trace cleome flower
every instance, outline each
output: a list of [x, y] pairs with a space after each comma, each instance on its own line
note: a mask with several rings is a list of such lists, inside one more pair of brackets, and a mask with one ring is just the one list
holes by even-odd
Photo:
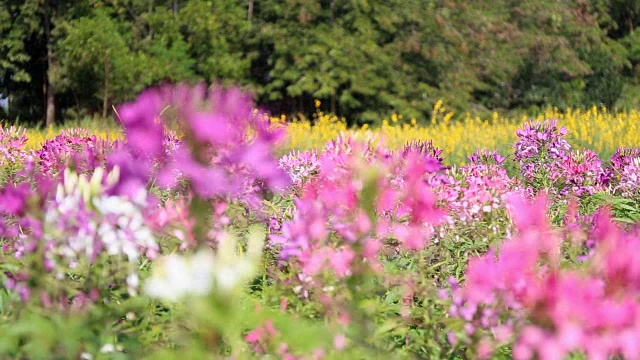
[[[141, 197], [134, 202], [123, 196], [108, 195], [106, 189], [117, 182], [119, 174], [117, 168], [106, 174], [102, 168], [97, 168], [90, 179], [83, 175], [79, 175], [67, 169], [64, 174], [64, 182], [58, 185], [55, 199], [46, 206], [43, 225], [47, 251], [46, 257], [53, 263], [62, 262], [73, 268], [76, 262], [85, 259], [92, 264], [101, 253], [105, 253], [109, 256], [123, 256], [132, 264], [144, 253], [152, 257], [160, 250], [151, 231], [146, 225], [141, 209], [145, 204], [145, 197]], [[127, 279], [130, 288], [137, 287], [137, 274], [131, 273]]]
[[102, 139], [90, 134], [89, 129], [75, 128], [73, 129], [61, 130], [60, 134], [52, 139], [46, 140], [42, 146], [35, 154], [36, 161], [40, 171], [45, 175], [52, 177], [56, 177], [70, 166], [77, 172], [90, 174], [95, 168], [104, 166], [106, 158], [110, 153], [118, 149], [122, 146], [121, 142], [117, 140]]
[[[139, 188], [145, 188], [150, 180], [165, 188], [176, 187], [179, 179], [187, 183], [196, 196], [209, 199], [219, 197], [247, 197], [251, 200], [264, 190], [284, 189], [291, 182], [271, 153], [274, 144], [282, 137], [283, 133], [272, 128], [264, 115], [254, 109], [252, 99], [237, 88], [225, 89], [215, 88], [207, 92], [203, 86], [190, 87], [183, 85], [174, 87], [164, 87], [147, 90], [134, 102], [121, 105], [117, 113], [125, 132], [125, 143], [123, 148], [109, 155], [108, 164], [120, 166], [122, 176], [114, 189], [116, 193], [130, 196]], [[172, 125], [177, 126], [181, 135], [180, 141], [172, 132], [165, 131]]]
[[312, 149], [304, 152], [292, 152], [282, 157], [279, 161], [279, 167], [287, 172], [294, 184], [301, 185], [311, 180], [318, 173], [320, 164], [318, 155], [316, 150]]
[[8, 128], [3, 128], [0, 124], [0, 178], [3, 173], [10, 176], [33, 160], [34, 156], [34, 152], [25, 149], [27, 140], [26, 133], [26, 129], [12, 126]]
[[533, 184], [537, 188], [546, 186], [538, 183], [545, 177], [555, 177], [558, 171], [559, 173], [558, 164], [569, 156], [571, 146], [564, 138], [567, 133], [567, 129], [563, 127], [557, 127], [557, 120], [547, 120], [543, 122], [533, 122], [525, 123], [522, 129], [517, 130], [516, 133], [519, 139], [514, 146], [515, 150], [515, 159], [520, 165], [522, 178]]
[[612, 157], [610, 166], [606, 169], [605, 176], [607, 183], [611, 187], [613, 192], [617, 195], [629, 198], [640, 199], [640, 148], [618, 148]]

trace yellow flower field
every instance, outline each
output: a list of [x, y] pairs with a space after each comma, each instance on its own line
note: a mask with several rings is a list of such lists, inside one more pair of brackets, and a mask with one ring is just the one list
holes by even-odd
[[[345, 120], [319, 111], [314, 115], [313, 122], [309, 120], [294, 120], [290, 122], [284, 117], [272, 119], [288, 127], [288, 134], [283, 145], [283, 151], [320, 148], [328, 141], [343, 133], [362, 139], [371, 139], [375, 142], [381, 142], [391, 148], [396, 148], [412, 140], [433, 140], [434, 145], [444, 150], [445, 162], [452, 164], [466, 161], [466, 156], [471, 154], [477, 149], [496, 149], [504, 155], [511, 154], [512, 146], [516, 140], [516, 131], [525, 122], [530, 120], [557, 119], [559, 124], [568, 128], [568, 141], [576, 148], [586, 147], [594, 150], [604, 158], [609, 157], [617, 147], [640, 147], [640, 112], [636, 111], [613, 113], [601, 108], [593, 108], [587, 111], [576, 110], [561, 112], [556, 109], [550, 109], [533, 118], [506, 118], [495, 112], [492, 117], [483, 119], [468, 115], [460, 121], [452, 120], [453, 114], [447, 112], [440, 101], [435, 106], [429, 125], [419, 125], [415, 119], [405, 119], [399, 114], [383, 120], [381, 126], [371, 127], [366, 125], [349, 129]], [[57, 135], [60, 129], [51, 129], [44, 130], [28, 130], [28, 148], [38, 148], [44, 141]], [[122, 133], [114, 128], [97, 130], [93, 132], [97, 137], [122, 138]]]
[[370, 128], [366, 125], [358, 128], [347, 129], [345, 121], [322, 113], [316, 114], [314, 126], [308, 121], [297, 121], [290, 123], [286, 147], [294, 149], [303, 149], [322, 146], [325, 142], [336, 137], [339, 133], [348, 133], [361, 139], [369, 138], [384, 142], [388, 147], [397, 148], [412, 140], [433, 140], [434, 145], [444, 150], [445, 161], [451, 163], [466, 162], [466, 156], [471, 154], [477, 149], [498, 149], [503, 155], [512, 154], [512, 147], [517, 138], [516, 131], [525, 122], [530, 120], [557, 119], [560, 126], [565, 126], [568, 130], [568, 141], [576, 148], [589, 148], [608, 158], [619, 146], [632, 147], [640, 147], [640, 112], [611, 113], [606, 109], [593, 108], [587, 111], [578, 110], [563, 112], [551, 109], [534, 118], [504, 118], [495, 112], [491, 118], [485, 119], [467, 116], [461, 121], [451, 121], [453, 114], [446, 111], [439, 101], [435, 108], [429, 126], [419, 126], [415, 120], [406, 120], [397, 114], [383, 121], [380, 127]]
[[[51, 139], [58, 135], [63, 128], [48, 128], [43, 130], [29, 129], [27, 131], [27, 145], [26, 145], [28, 149], [36, 149], [40, 148], [47, 139]], [[123, 133], [119, 130], [115, 128], [111, 130], [107, 130], [101, 129], [102, 130], [91, 129], [91, 133], [96, 136], [100, 138], [117, 139], [123, 139]]]

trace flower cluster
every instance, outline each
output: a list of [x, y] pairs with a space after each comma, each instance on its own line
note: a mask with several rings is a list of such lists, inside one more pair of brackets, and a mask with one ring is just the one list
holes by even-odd
[[408, 250], [419, 250], [425, 247], [433, 233], [434, 226], [440, 224], [445, 215], [436, 205], [437, 198], [428, 187], [426, 177], [433, 170], [429, 163], [439, 161], [419, 152], [394, 153], [349, 139], [341, 139], [336, 142], [328, 143], [319, 160], [319, 174], [302, 191], [299, 197], [295, 199], [296, 209], [292, 220], [283, 222], [281, 235], [275, 234], [271, 236], [271, 244], [281, 246], [280, 256], [284, 259], [294, 258], [299, 263], [305, 275], [315, 275], [327, 265], [340, 277], [351, 275], [365, 262], [371, 264], [377, 263], [377, 255], [384, 241], [392, 237]]
[[56, 177], [62, 174], [67, 167], [71, 167], [76, 173], [90, 175], [95, 168], [106, 168], [106, 158], [113, 151], [119, 148], [120, 144], [117, 140], [102, 139], [90, 134], [89, 129], [84, 129], [76, 128], [63, 130], [55, 137], [46, 141], [36, 153], [37, 161], [37, 165], [40, 172], [51, 177]]
[[2, 183], [3, 178], [9, 178], [16, 174], [17, 171], [32, 161], [33, 155], [33, 151], [26, 151], [25, 146], [27, 141], [26, 130], [19, 127], [12, 126], [8, 128], [4, 128], [0, 125], [0, 174], [4, 174], [0, 178], [0, 183]]
[[525, 124], [524, 128], [516, 132], [520, 139], [515, 146], [515, 156], [521, 167], [521, 175], [525, 185], [532, 186], [534, 190], [544, 189], [552, 194], [567, 195], [571, 194], [578, 196], [590, 195], [604, 190], [603, 182], [606, 178], [602, 163], [597, 154], [593, 151], [588, 149], [580, 150], [571, 150], [568, 142], [563, 138], [566, 134], [566, 129], [557, 127], [556, 120]]
[[570, 152], [569, 156], [558, 164], [558, 173], [553, 177], [559, 182], [563, 184], [562, 192], [566, 194], [571, 193], [579, 196], [587, 194], [591, 195], [603, 189], [602, 184], [602, 177], [604, 172], [601, 161], [597, 154], [591, 150], [586, 149], [584, 150], [574, 150]]
[[142, 252], [153, 256], [158, 250], [158, 246], [151, 231], [146, 225], [141, 210], [145, 205], [143, 197], [137, 204], [123, 197], [106, 194], [105, 189], [117, 182], [118, 176], [117, 168], [107, 175], [101, 168], [97, 168], [90, 179], [66, 170], [63, 183], [59, 184], [54, 201], [49, 203], [45, 212], [44, 225], [44, 240], [52, 243], [56, 253], [67, 258], [70, 263], [77, 261], [79, 257], [85, 257], [92, 262], [102, 251], [111, 256], [125, 255], [129, 262], [136, 262]]
[[505, 169], [497, 165], [472, 162], [466, 166], [449, 168], [444, 175], [440, 177], [440, 183], [436, 185], [435, 191], [439, 199], [448, 211], [449, 215], [449, 222], [452, 226], [455, 220], [468, 223], [475, 222], [485, 219], [485, 216], [496, 210], [504, 207], [503, 195], [516, 188], [516, 182], [509, 177]]
[[607, 176], [606, 178], [614, 193], [621, 196], [640, 200], [640, 148], [618, 148], [612, 157], [610, 166], [607, 170]]
[[442, 156], [443, 150], [438, 148], [434, 145], [432, 140], [424, 141], [419, 141], [415, 140], [408, 143], [400, 150], [405, 157], [410, 153], [416, 152], [422, 154], [427, 158], [431, 158], [436, 160], [440, 163], [444, 162]]
[[494, 150], [478, 149], [472, 155], [468, 156], [468, 158], [471, 164], [480, 165], [482, 164], [487, 165], [497, 165], [499, 166], [503, 164], [506, 158], [498, 153], [498, 152]]
[[[640, 220], [640, 150], [619, 148], [606, 169], [594, 151], [572, 149], [564, 138], [567, 132], [554, 121], [530, 122], [517, 132], [515, 159], [522, 172], [511, 176], [504, 149], [474, 151], [467, 164], [455, 164], [431, 141], [408, 141], [385, 122], [380, 133], [397, 134], [398, 138], [387, 138], [362, 129], [351, 131], [336, 122], [343, 133], [318, 149], [292, 152], [279, 159], [275, 157], [284, 127], [254, 108], [250, 98], [237, 89], [167, 86], [146, 91], [135, 101], [118, 107], [116, 114], [124, 127], [124, 142], [103, 141], [81, 129], [65, 130], [32, 153], [26, 152], [24, 130], [0, 128], [0, 168], [12, 175], [0, 180], [0, 278], [6, 290], [0, 298], [4, 324], [0, 324], [0, 357], [23, 358], [39, 357], [86, 358], [116, 351], [136, 358], [151, 347], [171, 357], [188, 350], [191, 357], [227, 356], [240, 358], [252, 355], [284, 358], [369, 357], [391, 352], [407, 357], [488, 358], [500, 352], [518, 359], [553, 359], [582, 354], [589, 358], [636, 357], [640, 350], [640, 268], [634, 258], [640, 249], [640, 232], [634, 224], [619, 228], [614, 222]], [[490, 125], [476, 121], [473, 135], [458, 131], [458, 143], [479, 135]], [[72, 329], [91, 329], [67, 342], [60, 339]], [[418, 132], [417, 124], [403, 124], [402, 130]], [[610, 202], [613, 219], [603, 202]], [[447, 129], [435, 122], [433, 129]]]
[[[38, 183], [39, 189], [39, 193], [35, 191], [31, 188], [30, 184], [23, 182], [16, 184], [9, 183], [0, 189], [0, 236], [6, 239], [15, 239], [21, 237], [32, 235], [38, 240], [42, 235], [41, 224], [37, 217], [33, 215], [29, 205], [42, 206], [41, 198], [46, 196], [50, 189], [50, 184], [46, 181], [42, 181]], [[5, 248], [6, 249], [16, 246], [12, 243], [6, 243]]]
[[557, 168], [558, 164], [566, 159], [570, 150], [570, 144], [563, 138], [567, 133], [567, 129], [563, 127], [557, 127], [557, 120], [549, 120], [542, 122], [533, 122], [525, 123], [523, 128], [516, 131], [517, 136], [519, 138], [515, 145], [515, 159], [519, 163], [521, 170], [521, 175], [526, 182], [530, 182], [536, 188], [549, 186], [546, 184], [541, 184], [541, 182], [550, 181], [554, 181], [557, 176], [558, 170]]
[[314, 150], [310, 150], [303, 152], [292, 152], [282, 157], [279, 162], [279, 166], [288, 173], [293, 183], [298, 186], [310, 181], [313, 176], [317, 175], [319, 168], [318, 153]]
[[131, 265], [126, 281], [131, 293], [135, 293], [139, 282], [135, 267], [142, 254], [153, 259], [159, 251], [159, 247], [152, 232], [147, 225], [142, 212], [145, 206], [145, 198], [139, 199], [137, 203], [123, 197], [107, 194], [108, 188], [118, 181], [117, 169], [107, 174], [98, 166], [90, 179], [65, 169], [63, 182], [58, 185], [55, 198], [46, 204], [42, 223], [45, 264], [48, 271], [63, 272], [70, 268], [74, 268], [79, 262], [95, 263], [100, 256], [117, 257], [124, 257]]
[[455, 302], [450, 314], [465, 321], [466, 336], [470, 336], [482, 329], [489, 330], [478, 343], [478, 354], [488, 356], [495, 343], [507, 344], [514, 338], [513, 357], [519, 359], [537, 357], [541, 359], [557, 359], [577, 351], [585, 352], [589, 358], [603, 358], [621, 354], [628, 358], [637, 357], [640, 328], [640, 305], [637, 301], [638, 293], [638, 266], [634, 265], [633, 253], [640, 244], [639, 233], [626, 233], [612, 223], [606, 211], [599, 214], [587, 235], [595, 242], [594, 254], [587, 262], [585, 272], [560, 267], [562, 235], [550, 226], [546, 219], [546, 199], [540, 198], [531, 204], [518, 196], [511, 196], [510, 208], [518, 233], [501, 245], [498, 255], [493, 251], [469, 262], [465, 286], [453, 290]]
[[[118, 116], [124, 128], [126, 140], [125, 149], [110, 157], [110, 163], [121, 167], [121, 179], [117, 187], [117, 192], [131, 196], [140, 188], [145, 188], [150, 179], [155, 178], [159, 185], [173, 187], [179, 175], [188, 182], [193, 192], [203, 198], [244, 195], [251, 198], [263, 188], [274, 190], [284, 188], [288, 183], [286, 174], [279, 168], [271, 153], [272, 144], [281, 136], [269, 126], [268, 119], [253, 110], [251, 99], [238, 90], [234, 89], [225, 90], [215, 89], [209, 92], [199, 87], [193, 88], [182, 86], [173, 88], [152, 89], [145, 92], [134, 102], [123, 105], [118, 110]], [[184, 144], [166, 152], [164, 146], [167, 138], [165, 128], [173, 124], [178, 125]]]

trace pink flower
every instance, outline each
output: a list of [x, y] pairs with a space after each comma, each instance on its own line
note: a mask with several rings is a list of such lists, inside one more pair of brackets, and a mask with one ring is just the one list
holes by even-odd
[[350, 267], [356, 255], [354, 251], [350, 249], [341, 249], [343, 250], [338, 250], [333, 253], [329, 255], [329, 260], [333, 269], [339, 277], [349, 276], [351, 273]]
[[[111, 167], [117, 165], [121, 168], [121, 180], [115, 191], [130, 195], [136, 187], [145, 187], [150, 180], [158, 178], [164, 186], [173, 186], [178, 176], [188, 181], [196, 195], [205, 198], [220, 196], [243, 197], [249, 202], [254, 202], [262, 190], [280, 191], [288, 185], [288, 178], [272, 155], [274, 144], [281, 135], [281, 131], [271, 130], [266, 116], [252, 113], [253, 105], [249, 96], [236, 89], [224, 90], [217, 88], [207, 93], [202, 86], [196, 87], [178, 86], [147, 90], [134, 102], [122, 105], [117, 112], [125, 130], [126, 140], [124, 153], [116, 153], [109, 157]], [[185, 135], [180, 146], [176, 146], [169, 152], [163, 148], [167, 132], [166, 126], [178, 126]]]
[[339, 334], [334, 337], [333, 342], [334, 348], [337, 350], [342, 350], [346, 347], [347, 343], [347, 339], [345, 335], [343, 334]]

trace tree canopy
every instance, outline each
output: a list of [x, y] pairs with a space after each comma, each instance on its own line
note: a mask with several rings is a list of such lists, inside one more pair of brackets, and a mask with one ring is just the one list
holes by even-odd
[[561, 108], [593, 106], [640, 107], [640, 16], [640, 4], [634, 0], [297, 0], [73, 0], [0, 0], [0, 95], [9, 98], [9, 111], [3, 118], [46, 123], [93, 114], [108, 116], [113, 104], [131, 99], [145, 87], [160, 83], [185, 81], [241, 85], [255, 94], [258, 104], [278, 114], [310, 113], [315, 99], [322, 100], [323, 109], [359, 122], [374, 122], [394, 112], [420, 120], [428, 118], [434, 103], [440, 98], [457, 111], [524, 110], [554, 105]]

